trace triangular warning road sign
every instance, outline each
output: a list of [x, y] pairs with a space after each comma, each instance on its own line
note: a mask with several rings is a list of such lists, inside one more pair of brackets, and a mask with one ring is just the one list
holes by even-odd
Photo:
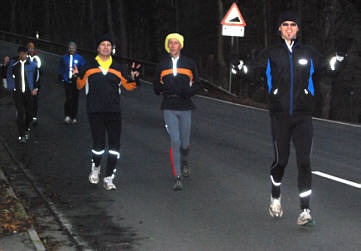
[[244, 20], [236, 3], [233, 3], [232, 5], [225, 16], [221, 22], [222, 25], [246, 26], [246, 24]]

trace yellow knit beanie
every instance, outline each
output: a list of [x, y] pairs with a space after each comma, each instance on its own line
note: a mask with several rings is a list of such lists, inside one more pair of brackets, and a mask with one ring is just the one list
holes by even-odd
[[173, 38], [178, 40], [180, 42], [182, 49], [184, 45], [184, 37], [178, 33], [170, 33], [172, 34], [168, 34], [165, 40], [165, 49], [169, 54], [170, 50], [168, 46], [168, 44], [169, 40]]

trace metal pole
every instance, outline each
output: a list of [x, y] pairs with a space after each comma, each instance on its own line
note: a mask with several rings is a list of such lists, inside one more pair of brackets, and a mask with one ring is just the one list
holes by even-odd
[[[231, 93], [232, 79], [232, 73], [231, 68], [232, 70], [231, 66], [232, 67], [230, 64], [229, 75], [229, 85], [228, 89], [229, 93]], [[234, 38], [232, 35], [231, 40], [231, 51], [233, 51]]]
[[352, 91], [350, 91], [350, 116], [351, 114], [350, 119], [350, 121], [353, 122], [353, 98], [354, 92]]

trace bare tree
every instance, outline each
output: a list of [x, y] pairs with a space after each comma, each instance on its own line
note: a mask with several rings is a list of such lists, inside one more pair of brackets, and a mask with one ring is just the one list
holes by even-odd
[[[337, 0], [327, 0], [328, 4], [328, 6], [326, 3], [324, 11], [325, 12], [324, 19], [325, 17], [324, 34], [325, 44], [327, 43], [330, 48], [334, 48], [334, 44], [335, 38], [333, 32], [332, 34], [332, 29], [335, 25], [335, 19], [337, 4]], [[330, 83], [331, 80], [327, 79], [321, 79], [320, 84], [322, 97], [323, 99], [323, 105], [321, 113], [321, 117], [325, 118], [329, 118], [330, 111], [331, 107], [332, 89]]]
[[127, 32], [127, 28], [125, 20], [126, 19], [125, 14], [126, 13], [124, 9], [124, 0], [117, 0], [118, 13], [119, 23], [119, 31], [118, 38], [121, 46], [118, 50], [121, 52], [119, 53], [121, 57], [128, 57], [128, 45]]
[[12, 0], [14, 1], [10, 1], [10, 13], [11, 11], [10, 18], [10, 32], [15, 32], [16, 30], [16, 10], [17, 0]]
[[264, 32], [264, 47], [267, 48], [268, 46], [268, 38], [269, 40], [268, 35], [268, 4], [267, 6], [268, 1], [267, 0], [263, 0], [263, 14], [264, 22], [263, 20]]
[[[106, 13], [107, 23], [108, 31], [110, 35], [113, 39], [117, 39], [116, 38], [114, 35], [113, 23], [112, 6], [112, 1], [107, 1], [109, 0], [105, 1], [106, 7]], [[115, 43], [117, 42], [115, 41], [114, 41]]]
[[[218, 25], [217, 38], [218, 43], [217, 44], [217, 59], [218, 69], [220, 69], [219, 76], [218, 80], [219, 79], [221, 83], [227, 83], [227, 81], [223, 81], [226, 79], [225, 73], [226, 65], [224, 53], [224, 46], [223, 42], [222, 29], [220, 25]], [[224, 7], [223, 2], [222, 0], [218, 0], [218, 17], [219, 23], [220, 23], [225, 13], [224, 12]]]
[[44, 18], [44, 22], [42, 22], [43, 27], [44, 31], [43, 33], [44, 33], [45, 38], [49, 39], [50, 37], [50, 28], [51, 20], [50, 15], [49, 0], [43, 0], [42, 3], [43, 4], [42, 9], [43, 7], [45, 17]]
[[[95, 15], [94, 8], [94, 0], [88, 0], [89, 11], [89, 15], [88, 19], [89, 21], [94, 19]], [[88, 25], [90, 26], [89, 28], [90, 33], [91, 43], [95, 41], [95, 29], [94, 25]]]

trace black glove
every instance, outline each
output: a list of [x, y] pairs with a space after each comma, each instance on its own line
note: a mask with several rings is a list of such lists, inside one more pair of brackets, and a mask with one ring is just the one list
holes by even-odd
[[58, 74], [58, 81], [63, 81], [63, 76], [60, 74]]
[[165, 96], [174, 95], [180, 95], [181, 91], [168, 86], [169, 85], [164, 85], [164, 94]]
[[[135, 66], [131, 68], [131, 71], [138, 72], [139, 72], [139, 75], [138, 76], [134, 76], [135, 80], [137, 80], [141, 78], [143, 74], [143, 65], [139, 64], [135, 62], [134, 61], [135, 65]], [[139, 65], [141, 66], [137, 68], [138, 65]]]

